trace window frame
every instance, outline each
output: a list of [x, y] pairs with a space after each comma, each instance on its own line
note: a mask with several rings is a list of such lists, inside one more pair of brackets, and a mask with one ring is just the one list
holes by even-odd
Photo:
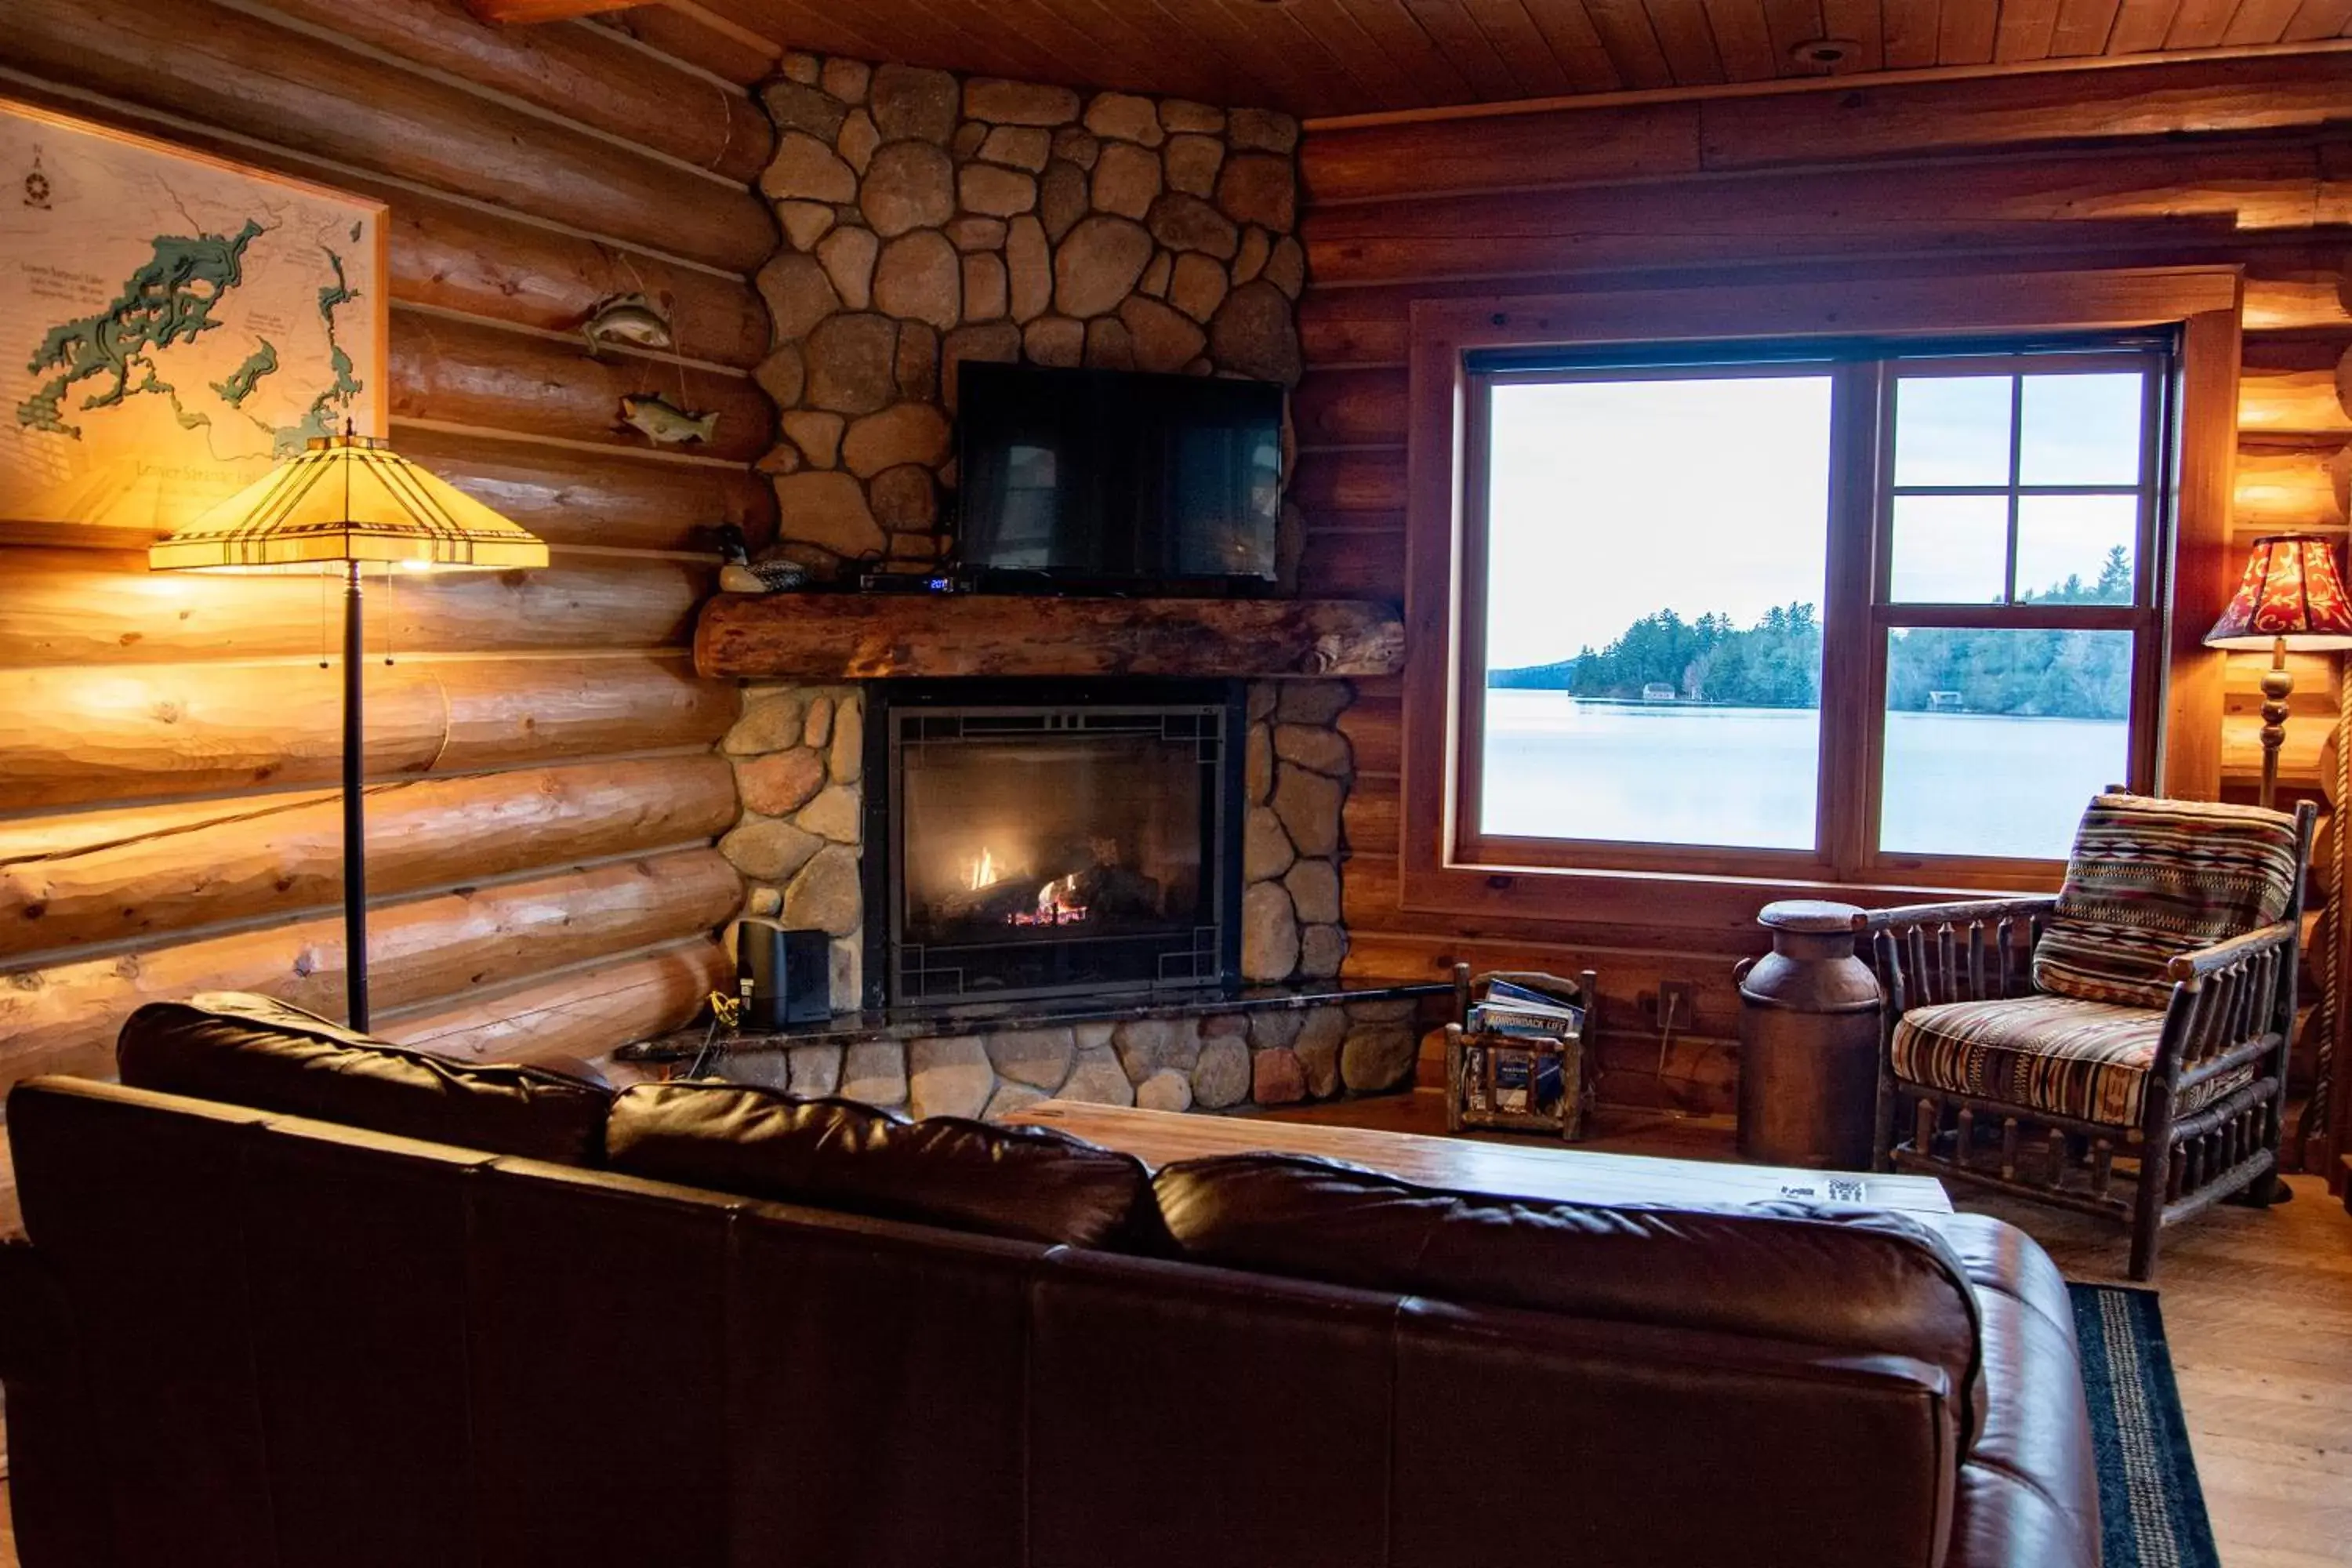
[[[1824, 658], [1821, 815], [1848, 826], [1839, 843], [1819, 833], [1814, 851], [1751, 850], [1480, 837], [1464, 831], [1477, 766], [1465, 687], [1485, 678], [1470, 584], [1483, 582], [1483, 496], [1475, 495], [1473, 358], [1512, 350], [1601, 353], [1612, 348], [1773, 349], [1816, 340], [1906, 342], [2070, 336], [2179, 329], [2168, 404], [2173, 464], [2156, 482], [2173, 521], [2171, 570], [2144, 549], [2137, 570], [2158, 574], [2141, 616], [2155, 624], [2135, 668], [2135, 722], [2143, 737], [2135, 784], [2204, 799], [2220, 793], [2221, 658], [2198, 640], [2226, 601], [2229, 498], [2234, 444], [2241, 279], [2235, 268], [2204, 267], [1617, 291], [1507, 299], [1423, 299], [1411, 306], [1406, 625], [1399, 907], [1455, 915], [1552, 913], [1599, 922], [1680, 923], [1676, 910], [1741, 911], [1774, 895], [1853, 896], [2051, 888], [2057, 879], [2051, 863], [1876, 855], [1876, 797], [1883, 734], [1868, 711], [1884, 673], [1864, 660]], [[1853, 505], [1854, 486], [1879, 486], [1885, 458], [1843, 435], [1854, 422], [1834, 417], [1826, 623], [1875, 622], [1882, 612], [1878, 540], [1849, 537], [1853, 526], [1880, 527], [1881, 505]], [[1891, 376], [1849, 362], [1831, 365], [1837, 397], [1892, 397]], [[1864, 767], [1832, 766], [1831, 730], [1873, 737]], [[1874, 625], [1869, 650], [1883, 664], [1885, 636]]]

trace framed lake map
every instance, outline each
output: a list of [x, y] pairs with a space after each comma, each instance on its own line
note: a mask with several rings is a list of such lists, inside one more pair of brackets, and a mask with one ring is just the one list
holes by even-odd
[[308, 440], [354, 425], [362, 434], [383, 435], [387, 329], [387, 209], [382, 205], [0, 99], [0, 530], [16, 538], [96, 533], [160, 537], [248, 483]]

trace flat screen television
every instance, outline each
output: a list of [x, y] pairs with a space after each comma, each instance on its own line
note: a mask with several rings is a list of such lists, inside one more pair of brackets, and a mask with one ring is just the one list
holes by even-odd
[[1282, 388], [1272, 384], [1191, 376], [966, 363], [960, 367], [960, 563], [985, 585], [1000, 589], [1108, 590], [1221, 586], [1242, 591], [1274, 581], [1281, 488]]

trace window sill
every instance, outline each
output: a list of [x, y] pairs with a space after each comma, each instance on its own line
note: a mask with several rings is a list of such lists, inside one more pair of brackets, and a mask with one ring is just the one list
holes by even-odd
[[1849, 881], [1807, 875], [1448, 864], [1433, 869], [1404, 868], [1398, 897], [1401, 912], [1462, 917], [1554, 919], [1648, 927], [1748, 927], [1762, 904], [1786, 899], [1817, 899], [1872, 908], [1998, 895], [2047, 895], [2057, 889], [2064, 867], [2053, 862], [2036, 875], [2012, 862], [1993, 871], [1942, 868], [1916, 878], [1875, 876]]

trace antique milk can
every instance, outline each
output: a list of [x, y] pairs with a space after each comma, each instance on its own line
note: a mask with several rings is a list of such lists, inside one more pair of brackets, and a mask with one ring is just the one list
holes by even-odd
[[1880, 989], [1873, 972], [1856, 954], [1853, 920], [1863, 911], [1843, 903], [1791, 900], [1766, 905], [1757, 920], [1772, 933], [1773, 952], [1744, 963], [1734, 972], [1741, 994], [1738, 1147], [1742, 1157], [1759, 1162], [1817, 1169], [1868, 1170], [1873, 1163], [1880, 1034]]

